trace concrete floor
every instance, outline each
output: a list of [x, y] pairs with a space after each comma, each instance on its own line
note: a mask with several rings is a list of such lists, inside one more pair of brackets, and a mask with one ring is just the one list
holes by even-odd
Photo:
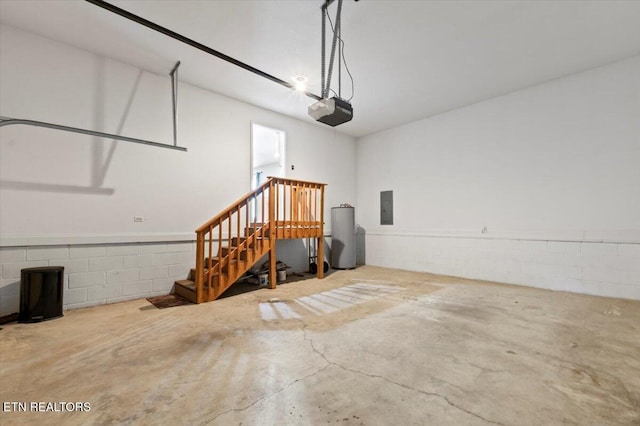
[[281, 425], [285, 424], [400, 425], [640, 425], [640, 302], [594, 297], [363, 266], [355, 270], [335, 272], [322, 281], [314, 279], [281, 285], [275, 290], [263, 289], [207, 304], [158, 309], [141, 300], [67, 312], [64, 317], [43, 323], [5, 325], [0, 334], [0, 400], [7, 402], [55, 402], [47, 408], [61, 410], [59, 402], [90, 402], [90, 412], [1, 412], [0, 424], [144, 424]]

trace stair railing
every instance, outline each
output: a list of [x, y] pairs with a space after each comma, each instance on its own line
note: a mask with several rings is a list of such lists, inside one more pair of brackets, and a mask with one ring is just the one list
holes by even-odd
[[[251, 266], [270, 249], [270, 287], [274, 288], [276, 279], [275, 268], [275, 240], [286, 238], [318, 238], [318, 253], [322, 253], [323, 238], [324, 184], [290, 179], [271, 177], [256, 189], [246, 194], [196, 230], [196, 271], [195, 282], [197, 303], [213, 300], [246, 271], [240, 265]], [[323, 278], [322, 268], [318, 268], [318, 277]]]
[[[201, 303], [208, 300], [213, 300], [227, 283], [238, 271], [241, 259], [241, 254], [244, 250], [251, 254], [246, 255], [253, 259], [259, 253], [264, 252], [269, 226], [267, 205], [273, 183], [271, 178], [256, 189], [246, 194], [196, 230], [196, 273], [195, 280], [197, 303]], [[249, 221], [255, 217], [260, 218], [260, 222], [253, 224]], [[252, 231], [246, 233], [246, 237], [242, 239], [242, 229]], [[252, 210], [258, 214], [253, 215]], [[224, 277], [223, 270], [227, 272]]]
[[275, 205], [275, 230], [276, 238], [301, 238], [314, 237], [318, 238], [322, 236], [323, 228], [324, 194], [325, 184], [305, 181], [281, 178], [273, 178], [275, 199], [279, 201]]

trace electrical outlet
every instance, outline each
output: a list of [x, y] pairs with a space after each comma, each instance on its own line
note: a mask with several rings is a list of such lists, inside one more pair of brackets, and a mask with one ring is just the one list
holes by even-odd
[[295, 166], [293, 165], [291, 165], [291, 170], [294, 170], [295, 168]]
[[137, 223], [144, 222], [144, 217], [138, 216], [134, 216], [133, 221]]
[[482, 230], [481, 228], [481, 233], [484, 234], [488, 233], [488, 228], [485, 226], [483, 226]]

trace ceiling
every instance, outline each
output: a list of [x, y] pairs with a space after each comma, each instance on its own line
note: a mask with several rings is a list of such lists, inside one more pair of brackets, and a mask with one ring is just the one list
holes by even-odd
[[[344, 0], [342, 22], [345, 56], [355, 82], [354, 120], [335, 128], [340, 132], [359, 137], [554, 79], [640, 54], [640, 1], [454, 1]], [[82, 0], [0, 0], [0, 22], [101, 54], [161, 74], [168, 74], [177, 60], [181, 61], [180, 80], [240, 100], [311, 122], [306, 110], [313, 100]], [[321, 0], [289, 1], [222, 1], [182, 0], [146, 1], [112, 0], [113, 4], [186, 36], [284, 80], [300, 74], [309, 77], [311, 91], [320, 95], [320, 48]], [[351, 97], [350, 82], [343, 71], [342, 97]], [[333, 17], [337, 6], [336, 2], [330, 8]]]

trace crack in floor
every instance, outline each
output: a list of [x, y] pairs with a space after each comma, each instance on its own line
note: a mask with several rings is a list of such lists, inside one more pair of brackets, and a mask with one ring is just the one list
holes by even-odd
[[322, 358], [327, 364], [311, 373], [296, 379], [274, 392], [264, 395], [247, 405], [240, 408], [232, 408], [218, 414], [205, 422], [207, 424], [212, 423], [220, 417], [231, 412], [242, 412], [254, 406], [265, 399], [272, 397], [282, 392], [294, 384], [314, 376], [320, 373], [331, 366], [335, 366], [345, 371], [374, 379], [379, 379], [399, 387], [431, 397], [439, 398], [443, 400], [450, 406], [487, 423], [501, 426], [505, 426], [504, 424], [484, 417], [457, 404], [452, 401], [445, 395], [438, 393], [415, 388], [405, 384], [394, 381], [386, 377], [380, 375], [368, 373], [347, 367], [337, 362], [328, 359], [326, 355], [316, 347], [313, 340], [308, 334], [307, 329], [308, 325], [303, 319], [295, 318], [302, 326], [303, 340], [308, 341], [312, 351]]
[[302, 328], [304, 340], [308, 341], [312, 350], [328, 363], [323, 369], [327, 368], [328, 366], [333, 365], [346, 371], [372, 378], [380, 379], [394, 385], [416, 392], [423, 394], [427, 396], [442, 398], [447, 404], [455, 408], [481, 420], [487, 423], [493, 424], [501, 426], [507, 426], [502, 423], [488, 419], [478, 414], [464, 408], [454, 403], [445, 395], [434, 392], [425, 391], [420, 389], [417, 389], [402, 383], [396, 382], [380, 375], [372, 374], [349, 368], [339, 363], [329, 360], [324, 353], [323, 353], [316, 348], [312, 339], [307, 335], [307, 324], [302, 320], [298, 320], [303, 324], [303, 328]]
[[430, 392], [414, 388], [405, 384], [393, 381], [383, 376], [367, 373], [357, 370], [345, 367], [337, 363], [333, 363], [338, 367], [351, 372], [372, 378], [377, 378], [400, 387], [420, 393], [429, 396], [437, 397], [442, 399], [449, 405], [468, 414], [484, 421], [485, 422], [502, 426], [507, 426], [502, 423], [485, 418], [478, 414], [464, 408], [454, 403], [445, 395], [440, 394], [436, 392]]
[[213, 422], [218, 418], [222, 416], [231, 412], [241, 412], [246, 410], [252, 407], [258, 403], [266, 399], [276, 395], [285, 390], [296, 383], [302, 381], [306, 379], [314, 376], [320, 373], [330, 366], [332, 364], [327, 364], [314, 372], [294, 380], [276, 391], [262, 396], [246, 406], [241, 408], [232, 408], [223, 412], [218, 414], [212, 418], [205, 421], [205, 424], [209, 424]]

